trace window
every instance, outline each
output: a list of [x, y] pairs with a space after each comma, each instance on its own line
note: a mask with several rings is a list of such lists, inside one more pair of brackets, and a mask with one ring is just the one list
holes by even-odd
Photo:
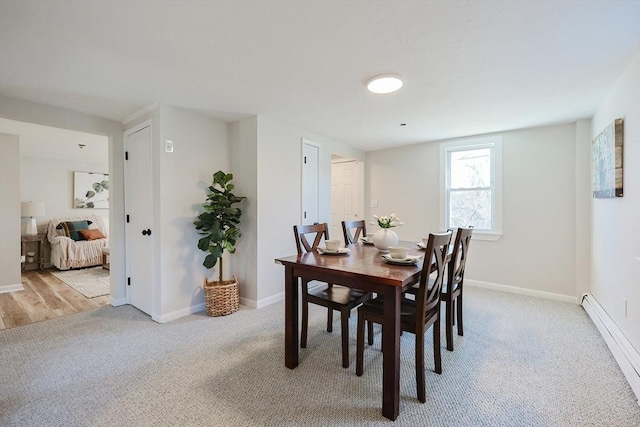
[[474, 226], [474, 238], [489, 240], [499, 240], [502, 231], [501, 222], [501, 170], [502, 142], [500, 137], [488, 137], [440, 144], [441, 176], [441, 210], [443, 217], [441, 222], [445, 229], [470, 226]]

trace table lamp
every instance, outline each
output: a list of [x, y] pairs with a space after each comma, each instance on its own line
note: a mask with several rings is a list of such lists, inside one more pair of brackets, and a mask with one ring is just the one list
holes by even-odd
[[28, 202], [21, 202], [21, 217], [30, 217], [30, 220], [27, 224], [26, 231], [25, 235], [37, 235], [37, 226], [35, 216], [45, 216], [45, 207], [44, 202], [36, 202], [30, 201]]

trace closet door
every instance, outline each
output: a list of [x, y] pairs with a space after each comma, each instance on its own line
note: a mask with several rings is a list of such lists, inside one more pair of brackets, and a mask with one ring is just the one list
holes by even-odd
[[152, 163], [151, 140], [151, 124], [146, 124], [125, 132], [125, 191], [126, 233], [127, 287], [130, 304], [153, 317], [155, 312], [153, 303], [155, 299], [153, 283], [153, 242], [155, 235], [152, 228], [153, 208]]

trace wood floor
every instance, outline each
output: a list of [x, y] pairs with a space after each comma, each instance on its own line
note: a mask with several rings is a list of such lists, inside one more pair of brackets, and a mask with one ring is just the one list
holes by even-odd
[[108, 304], [110, 296], [106, 295], [89, 299], [64, 283], [51, 274], [52, 269], [25, 271], [22, 276], [23, 291], [4, 293], [0, 294], [0, 330], [16, 327], [63, 316], [92, 310]]

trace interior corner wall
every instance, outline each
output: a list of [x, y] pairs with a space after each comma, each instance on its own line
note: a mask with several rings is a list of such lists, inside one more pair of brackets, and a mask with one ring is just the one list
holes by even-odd
[[[640, 52], [620, 77], [616, 84], [598, 107], [592, 119], [592, 139], [617, 118], [624, 118], [623, 179], [624, 192], [622, 198], [591, 199], [592, 222], [591, 227], [592, 242], [591, 249], [591, 293], [634, 347], [640, 353]], [[625, 312], [625, 299], [627, 306]]]
[[3, 289], [16, 290], [21, 289], [21, 267], [20, 256], [21, 252], [20, 229], [20, 141], [18, 136], [0, 133], [0, 293]]
[[[576, 127], [574, 123], [561, 125], [511, 131], [500, 133], [503, 141], [503, 235], [499, 241], [485, 241], [476, 239], [472, 240], [465, 278], [495, 285], [502, 285], [559, 295], [570, 300], [576, 300], [575, 266], [576, 258], [575, 200], [573, 196], [576, 187], [575, 164]], [[369, 183], [367, 201], [377, 200], [378, 209], [369, 209], [368, 216], [375, 214], [384, 215], [396, 213], [406, 224], [395, 229], [401, 239], [415, 241], [431, 232], [440, 230], [439, 141], [367, 153], [367, 175]], [[397, 191], [399, 182], [407, 187], [407, 191]]]
[[331, 224], [331, 154], [338, 154], [360, 160], [365, 160], [365, 153], [339, 142], [274, 120], [259, 116], [257, 120], [257, 204], [257, 224], [258, 282], [257, 287], [258, 307], [280, 300], [284, 295], [284, 268], [274, 262], [275, 258], [296, 254], [296, 248], [292, 226], [301, 222], [301, 158], [303, 138], [320, 144], [319, 177], [320, 221]]
[[233, 182], [235, 186], [234, 193], [238, 196], [245, 196], [246, 198], [239, 206], [242, 211], [241, 221], [239, 227], [242, 233], [241, 238], [237, 241], [236, 252], [232, 257], [233, 273], [238, 279], [241, 293], [241, 304], [256, 308], [258, 300], [258, 293], [257, 289], [258, 279], [257, 221], [258, 213], [257, 134], [257, 116], [252, 116], [235, 122], [229, 125], [230, 131], [231, 172], [234, 176]]
[[575, 226], [575, 240], [576, 262], [575, 266], [576, 276], [576, 298], [587, 292], [590, 287], [591, 220], [591, 119], [584, 119], [576, 122], [576, 136], [575, 140], [576, 148], [575, 165], [576, 181], [575, 196], [575, 209], [576, 213]]
[[[159, 160], [159, 208], [156, 212], [157, 229], [162, 232], [157, 237], [159, 253], [159, 277], [161, 285], [160, 321], [166, 321], [204, 309], [203, 283], [205, 278], [211, 278], [218, 270], [210, 271], [202, 265], [205, 255], [197, 246], [200, 236], [192, 223], [202, 211], [201, 206], [206, 200], [208, 188], [211, 184], [213, 174], [219, 170], [230, 172], [229, 132], [227, 123], [207, 117], [193, 111], [166, 105], [160, 105], [160, 139], [154, 142], [153, 150]], [[233, 267], [231, 258], [226, 254], [224, 260], [224, 276], [230, 277]], [[163, 143], [167, 140], [173, 141], [173, 153], [165, 152]]]
[[[126, 297], [125, 267], [124, 258], [124, 186], [123, 128], [122, 123], [107, 119], [57, 107], [50, 106], [7, 97], [0, 97], [0, 117], [9, 119], [106, 136], [109, 138], [110, 207], [109, 212], [110, 242], [110, 265], [111, 301], [116, 304]], [[0, 240], [0, 246], [5, 243]]]

